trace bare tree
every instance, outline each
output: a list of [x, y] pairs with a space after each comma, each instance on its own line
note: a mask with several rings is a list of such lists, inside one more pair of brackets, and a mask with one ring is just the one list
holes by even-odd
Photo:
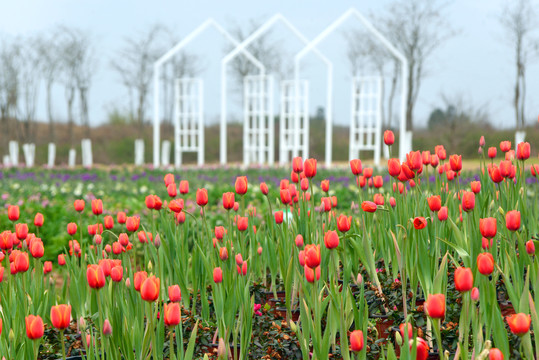
[[526, 67], [530, 53], [533, 49], [533, 40], [531, 36], [536, 25], [534, 9], [529, 0], [517, 0], [505, 6], [500, 17], [500, 22], [506, 31], [506, 35], [510, 46], [515, 50], [515, 57], [516, 75], [514, 91], [513, 104], [515, 113], [516, 129], [518, 130], [524, 127], [525, 121], [526, 74]]
[[383, 31], [394, 45], [401, 51], [408, 61], [408, 78], [406, 123], [409, 130], [413, 130], [413, 113], [423, 79], [426, 75], [426, 62], [435, 50], [449, 38], [454, 36], [455, 32], [445, 19], [443, 13], [446, 3], [436, 0], [397, 0], [391, 4], [386, 13], [380, 20], [383, 26]]
[[45, 37], [41, 38], [40, 42], [36, 44], [41, 60], [41, 72], [45, 83], [47, 116], [49, 124], [49, 134], [50, 140], [54, 142], [56, 139], [55, 126], [54, 122], [52, 94], [53, 94], [53, 86], [61, 72], [63, 63], [61, 56], [62, 56], [60, 44], [58, 40], [60, 33], [59, 29], [55, 29], [50, 32]]
[[[283, 77], [287, 71], [283, 67], [283, 63], [281, 55], [281, 49], [278, 42], [271, 40], [271, 31], [269, 31], [259, 37], [246, 48], [252, 55], [264, 65], [266, 69], [266, 73], [273, 73]], [[245, 77], [249, 75], [253, 75], [258, 73], [258, 68], [248, 59], [244, 56], [237, 56], [231, 63], [232, 75], [236, 84], [236, 91], [241, 91]], [[248, 28], [243, 28], [237, 24], [233, 26], [230, 32], [235, 39], [241, 42], [245, 40], [252, 32], [259, 28], [260, 24], [254, 20], [250, 20]], [[233, 49], [228, 43], [224, 51], [227, 53]]]
[[2, 148], [6, 148], [9, 140], [14, 135], [13, 130], [11, 125], [14, 121], [17, 115], [17, 111], [19, 103], [20, 87], [20, 64], [21, 50], [19, 45], [15, 42], [11, 43], [4, 40], [0, 45], [0, 117], [2, 136], [0, 136], [0, 141], [2, 141]]
[[118, 53], [112, 63], [112, 67], [120, 76], [122, 83], [128, 91], [130, 98], [130, 105], [131, 113], [135, 114], [133, 97], [136, 96], [136, 114], [135, 121], [142, 133], [143, 127], [145, 117], [145, 111], [148, 100], [148, 93], [150, 88], [153, 72], [153, 64], [158, 57], [163, 52], [162, 47], [158, 41], [160, 35], [164, 34], [165, 30], [161, 25], [154, 25], [136, 39], [128, 38], [125, 39], [125, 46]]
[[33, 125], [35, 121], [37, 101], [40, 85], [41, 76], [40, 72], [41, 64], [41, 58], [36, 46], [40, 41], [39, 37], [33, 39], [29, 39], [23, 42], [21, 57], [20, 85], [23, 102], [21, 114], [23, 122], [22, 139], [27, 142], [35, 142]]

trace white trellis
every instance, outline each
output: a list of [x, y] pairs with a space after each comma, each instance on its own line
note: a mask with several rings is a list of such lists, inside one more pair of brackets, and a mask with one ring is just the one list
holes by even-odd
[[[220, 160], [221, 164], [225, 164], [227, 160], [227, 139], [226, 135], [227, 117], [227, 64], [231, 61], [249, 46], [253, 42], [270, 30], [276, 23], [281, 22], [305, 45], [309, 44], [308, 39], [281, 14], [276, 14], [262, 25], [233, 50], [222, 59], [221, 70], [222, 85], [221, 96], [221, 115], [220, 138]], [[292, 127], [295, 134], [292, 149], [295, 157], [300, 150], [300, 126], [299, 115], [295, 114]], [[327, 65], [328, 69], [331, 69], [332, 65], [330, 61], [315, 48], [313, 50], [318, 57]], [[274, 138], [274, 127], [272, 126], [267, 128], [268, 133], [270, 138]], [[266, 76], [263, 68], [258, 75], [262, 77]], [[258, 155], [265, 150], [253, 149]], [[245, 155], [249, 152], [244, 148], [244, 163], [246, 163]], [[299, 99], [299, 93], [294, 93], [294, 99]], [[305, 140], [308, 147], [308, 131]], [[246, 124], [244, 121], [244, 135], [246, 131]], [[299, 105], [298, 105], [295, 112], [299, 111]], [[273, 97], [273, 92], [267, 96]], [[280, 147], [286, 144], [280, 143]], [[253, 156], [249, 154], [249, 159]], [[243, 142], [245, 147], [247, 143]]]
[[[160, 74], [161, 68], [179, 52], [206, 30], [211, 27], [215, 29], [230, 43], [236, 47], [240, 42], [233, 37], [219, 24], [215, 20], [210, 18], [203, 23], [157, 60], [154, 64], [154, 89], [154, 103], [153, 126], [153, 161], [154, 167], [158, 167], [162, 165], [160, 160], [160, 112], [159, 103], [160, 99], [159, 90]], [[239, 51], [261, 71], [264, 72], [264, 66], [251, 54], [245, 48]], [[180, 133], [180, 124], [175, 121], [175, 155], [177, 154], [177, 150], [181, 148], [177, 145], [180, 141], [179, 135]], [[199, 153], [199, 159], [201, 158], [203, 164], [203, 153]], [[202, 149], [204, 145], [202, 137], [200, 145]], [[203, 131], [203, 126], [199, 126], [199, 130]], [[175, 156], [175, 165], [179, 159]], [[202, 100], [203, 93], [199, 96]], [[223, 131], [221, 126], [221, 136]], [[224, 130], [226, 135], [226, 126]]]
[[175, 131], [175, 165], [177, 167], [181, 166], [183, 152], [197, 152], [197, 164], [201, 166], [204, 162], [204, 142], [203, 83], [202, 79], [194, 78], [181, 78], [176, 80], [175, 87], [175, 113], [174, 117]]
[[243, 161], [245, 166], [253, 162], [274, 164], [274, 124], [273, 101], [273, 77], [265, 75], [250, 75], [245, 77], [244, 82], [244, 116], [243, 139]]
[[[281, 83], [280, 119], [279, 128], [279, 161], [281, 165], [291, 162], [292, 157], [296, 156], [309, 157], [309, 94], [309, 85], [307, 80], [302, 80], [299, 84], [299, 90], [297, 93], [295, 87], [296, 82], [292, 80], [286, 80]], [[296, 119], [298, 124], [299, 132], [296, 128]], [[296, 113], [296, 106], [300, 107]]]
[[359, 158], [362, 150], [374, 151], [374, 164], [378, 166], [380, 161], [381, 139], [381, 119], [382, 97], [382, 77], [359, 77], [352, 80], [352, 102], [351, 117], [349, 137], [349, 159]]
[[[357, 19], [389, 52], [401, 62], [401, 96], [400, 119], [400, 129], [401, 141], [399, 141], [399, 159], [404, 160], [406, 153], [411, 150], [410, 142], [411, 137], [411, 133], [406, 131], [406, 112], [407, 106], [406, 101], [408, 82], [408, 62], [405, 56], [364, 17], [358, 10], [351, 8], [337, 19], [325, 29], [303, 49], [295, 55], [294, 71], [296, 84], [300, 84], [300, 64], [302, 59], [311, 51], [315, 50], [316, 46], [337, 30], [348, 18], [353, 17]], [[327, 165], [331, 164], [332, 158], [332, 109], [333, 96], [332, 91], [332, 69], [328, 70], [328, 84], [326, 92], [327, 96], [326, 123], [326, 157], [325, 161]]]

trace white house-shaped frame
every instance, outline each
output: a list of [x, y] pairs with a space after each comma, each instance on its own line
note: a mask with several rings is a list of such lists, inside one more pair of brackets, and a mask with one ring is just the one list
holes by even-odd
[[[220, 138], [220, 163], [225, 164], [227, 160], [227, 140], [226, 136], [227, 116], [227, 64], [231, 61], [248, 47], [254, 41], [272, 28], [276, 23], [280, 22], [284, 24], [303, 44], [308, 45], [309, 41], [296, 27], [281, 14], [276, 14], [262, 25], [234, 49], [230, 52], [222, 59], [221, 72], [221, 115]], [[299, 136], [300, 124], [299, 115], [299, 101], [297, 101], [295, 108], [298, 114], [295, 118], [294, 126], [297, 131], [294, 138], [293, 153], [297, 155], [300, 149]], [[313, 46], [310, 48], [326, 65], [328, 69], [328, 74], [331, 74], [332, 63]], [[270, 115], [270, 123], [267, 129], [269, 136], [269, 142], [271, 151], [273, 151], [273, 144], [274, 134], [273, 119]], [[296, 86], [296, 99], [299, 99], [299, 77]], [[263, 79], [265, 76], [265, 70], [261, 70], [259, 77]], [[303, 147], [305, 153], [305, 148], [309, 146], [306, 140], [307, 145]], [[244, 133], [246, 130], [246, 125], [244, 122]], [[278, 146], [283, 146], [282, 140]]]
[[[406, 113], [407, 107], [406, 100], [408, 85], [408, 62], [405, 56], [385, 37], [355, 8], [351, 8], [337, 19], [325, 29], [299, 52], [295, 55], [294, 64], [294, 74], [297, 89], [300, 83], [300, 64], [303, 57], [311, 51], [316, 50], [316, 46], [333, 33], [346, 21], [351, 17], [355, 18], [394, 56], [401, 62], [401, 89], [400, 124], [399, 158], [403, 161], [407, 152], [411, 150], [411, 135], [406, 130]], [[330, 165], [332, 160], [332, 96], [332, 74], [328, 73], [327, 97], [326, 134], [326, 145], [325, 161], [326, 165]]]
[[[180, 165], [181, 159], [180, 136], [180, 119], [185, 115], [191, 123], [196, 126], [196, 134], [187, 134], [191, 138], [196, 137], [199, 154], [199, 165], [203, 159], [203, 153], [204, 143], [203, 138], [204, 128], [202, 112], [202, 85], [192, 86], [196, 84], [195, 79], [178, 79], [175, 86], [176, 92], [176, 96], [175, 103], [176, 113], [174, 117], [175, 159], [176, 168]], [[162, 66], [206, 30], [213, 27], [228, 41], [235, 47], [240, 43], [233, 37], [218, 23], [214, 19], [210, 18], [200, 25], [155, 62], [154, 65], [154, 88], [153, 139], [153, 164], [155, 168], [160, 167], [161, 163], [160, 154], [160, 102], [159, 85], [160, 70]], [[187, 114], [180, 114], [178, 108], [178, 101], [185, 99], [192, 103], [192, 99], [188, 99], [185, 95], [186, 88], [191, 89], [199, 101], [195, 102], [199, 111], [195, 114], [199, 122], [198, 124], [193, 124], [193, 113]], [[258, 68], [263, 73], [265, 70], [264, 65], [245, 49], [242, 49], [237, 52], [242, 54]]]

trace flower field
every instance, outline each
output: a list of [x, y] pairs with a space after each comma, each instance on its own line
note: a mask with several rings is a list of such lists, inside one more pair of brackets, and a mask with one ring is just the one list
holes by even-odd
[[[358, 158], [344, 168], [319, 169], [315, 159], [293, 158], [292, 169], [237, 169], [220, 167], [173, 172], [107, 169], [90, 171], [1, 171], [0, 256], [0, 355], [7, 359], [343, 359], [539, 359], [539, 340], [533, 330], [539, 327], [539, 260], [535, 257], [538, 231], [537, 180], [539, 167], [530, 156], [530, 144], [487, 144], [480, 138], [479, 169], [463, 171], [462, 156], [445, 152], [444, 146], [409, 153], [404, 163], [392, 157], [382, 169], [367, 168]], [[383, 138], [391, 153], [393, 134], [387, 131]]]

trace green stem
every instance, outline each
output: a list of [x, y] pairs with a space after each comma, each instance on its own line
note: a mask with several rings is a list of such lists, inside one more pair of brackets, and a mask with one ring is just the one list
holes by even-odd
[[60, 332], [62, 348], [62, 354], [63, 360], [66, 360], [65, 340], [64, 334], [64, 330], [61, 330]]

